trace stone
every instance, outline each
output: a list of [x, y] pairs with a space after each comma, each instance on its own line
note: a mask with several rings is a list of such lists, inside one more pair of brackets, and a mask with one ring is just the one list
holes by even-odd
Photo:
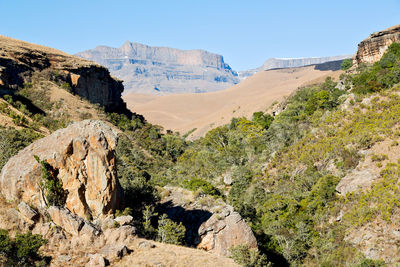
[[116, 228], [110, 228], [104, 231], [104, 236], [106, 240], [107, 244], [119, 244], [128, 243], [132, 241], [135, 238], [136, 234], [136, 228], [132, 226], [128, 225], [127, 225]]
[[224, 183], [227, 185], [232, 185], [233, 181], [232, 176], [233, 175], [229, 172], [225, 174], [223, 178]]
[[146, 248], [155, 248], [156, 246], [152, 243], [148, 241], [141, 241], [140, 243], [139, 241], [138, 248], [143, 248], [141, 249]]
[[71, 261], [72, 257], [69, 255], [58, 255], [57, 257], [57, 261], [60, 262], [67, 262]]
[[104, 232], [107, 229], [115, 227], [114, 215], [110, 215], [103, 219], [99, 219], [98, 222], [98, 226], [99, 224], [101, 228]]
[[379, 61], [381, 57], [382, 57], [386, 50], [392, 43], [396, 42], [400, 42], [400, 24], [395, 26], [394, 26], [382, 31], [376, 32], [372, 34], [366, 39], [359, 43], [357, 53], [354, 62], [358, 64], [365, 63], [373, 63]]
[[86, 120], [74, 123], [64, 129], [57, 130], [53, 134], [36, 141], [11, 158], [3, 168], [0, 177], [0, 189], [4, 197], [8, 200], [16, 200], [28, 202], [36, 207], [46, 207], [47, 204], [39, 186], [42, 179], [41, 168], [40, 164], [36, 162], [34, 155], [38, 156], [41, 160], [45, 160], [58, 171], [58, 176], [68, 194], [65, 206], [73, 213], [84, 218], [90, 216], [95, 219], [99, 217], [103, 217], [112, 213], [119, 208], [122, 195], [122, 190], [118, 182], [116, 171], [116, 163], [115, 148], [117, 141], [117, 133], [103, 121]]
[[114, 221], [118, 222], [118, 224], [122, 226], [124, 225], [128, 225], [132, 224], [133, 220], [133, 217], [129, 215], [125, 216], [120, 216], [114, 219]]
[[237, 212], [231, 212], [223, 218], [220, 214], [214, 214], [205, 222], [200, 226], [199, 230], [200, 242], [197, 246], [198, 248], [213, 252], [219, 255], [226, 256], [230, 256], [229, 250], [232, 246], [243, 245], [248, 245], [249, 248], [258, 248], [256, 239], [250, 228]]
[[194, 199], [193, 192], [181, 188], [169, 187], [164, 187], [171, 192], [168, 196], [161, 200], [163, 204], [160, 208], [160, 212], [166, 213], [170, 219], [176, 222], [181, 223], [186, 227], [186, 241], [188, 246], [195, 247], [209, 251], [221, 256], [229, 256], [229, 250], [231, 246], [242, 245], [247, 245], [251, 248], [257, 249], [257, 241], [251, 229], [240, 215], [236, 212], [232, 206], [228, 205], [219, 199], [217, 200], [211, 198], [210, 205], [205, 206], [199, 202], [204, 202], [205, 197]]
[[336, 191], [343, 195], [353, 192], [359, 189], [364, 190], [370, 187], [375, 180], [379, 177], [379, 172], [371, 168], [355, 168], [351, 172], [341, 179], [336, 188]]
[[86, 265], [85, 263], [85, 267], [105, 267], [107, 265], [106, 262], [106, 261], [102, 255], [98, 254], [90, 254], [89, 257], [90, 260], [89, 261]]
[[47, 210], [53, 222], [67, 232], [73, 235], [78, 235], [84, 224], [85, 224], [83, 220], [79, 217], [73, 214], [68, 210], [67, 209], [53, 206], [50, 206]]
[[125, 245], [105, 245], [104, 247], [100, 249], [99, 253], [109, 260], [114, 260], [119, 259], [131, 253], [131, 249], [130, 251]]
[[18, 206], [18, 210], [25, 219], [29, 222], [33, 222], [38, 219], [40, 215], [39, 214], [37, 211], [32, 208], [27, 204], [23, 201], [21, 202], [20, 202]]
[[84, 222], [84, 224], [81, 229], [80, 232], [81, 235], [95, 236], [99, 236], [101, 233], [101, 231], [95, 227], [92, 223], [86, 222]]

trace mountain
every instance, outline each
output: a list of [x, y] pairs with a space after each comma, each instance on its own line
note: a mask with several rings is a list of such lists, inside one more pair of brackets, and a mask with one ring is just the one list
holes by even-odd
[[327, 62], [343, 60], [347, 58], [352, 58], [352, 55], [342, 55], [340, 56], [322, 57], [300, 58], [271, 58], [265, 61], [261, 67], [254, 69], [242, 71], [238, 72], [239, 78], [242, 80], [247, 78], [251, 76], [260, 71], [265, 70], [281, 68], [287, 68], [300, 67], [310, 65], [321, 64]]
[[126, 92], [153, 94], [188, 93], [195, 93], [216, 91], [225, 89], [239, 82], [238, 76], [224, 60], [222, 56], [202, 50], [182, 50], [166, 47], [154, 47], [142, 44], [129, 42], [128, 41], [119, 48], [115, 48], [104, 46], [99, 46], [94, 49], [81, 52], [76, 54], [77, 56], [94, 61], [108, 68], [113, 75], [123, 80]]
[[177, 131], [183, 134], [195, 128], [190, 137], [197, 138], [205, 135], [211, 129], [223, 124], [227, 123], [234, 117], [244, 116], [249, 117], [254, 112], [262, 110], [264, 111], [275, 101], [280, 101], [286, 96], [288, 96], [299, 87], [311, 81], [323, 81], [328, 75], [338, 77], [341, 71], [333, 71], [324, 67], [327, 63], [319, 65], [316, 65], [298, 68], [291, 68], [261, 71], [238, 84], [234, 86], [222, 91], [199, 94], [181, 94], [160, 96], [130, 93], [124, 95], [123, 97], [131, 110], [144, 115], [150, 122], [162, 126], [166, 129]]

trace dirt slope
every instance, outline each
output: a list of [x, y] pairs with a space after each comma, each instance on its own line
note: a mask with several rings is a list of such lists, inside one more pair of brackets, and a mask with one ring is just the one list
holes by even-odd
[[166, 129], [170, 129], [184, 134], [193, 129], [197, 128], [189, 138], [197, 138], [204, 135], [210, 129], [229, 122], [233, 117], [250, 116], [253, 112], [268, 109], [274, 101], [279, 101], [293, 92], [296, 88], [312, 81], [323, 81], [325, 77], [329, 76], [338, 77], [341, 71], [324, 71], [316, 70], [314, 66], [307, 66], [307, 67], [283, 69], [265, 71], [261, 72], [226, 90], [215, 92], [199, 94], [179, 94], [163, 96], [154, 96], [139, 94], [127, 94], [123, 97], [131, 110], [140, 114], [144, 115], [149, 122], [163, 126]]

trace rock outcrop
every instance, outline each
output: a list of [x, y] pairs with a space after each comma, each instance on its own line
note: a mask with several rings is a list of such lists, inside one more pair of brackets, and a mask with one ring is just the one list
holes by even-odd
[[250, 228], [244, 220], [238, 213], [234, 211], [232, 207], [220, 200], [216, 200], [207, 196], [201, 196], [196, 199], [192, 192], [179, 188], [168, 187], [164, 189], [169, 191], [167, 198], [163, 199], [164, 205], [164, 211], [173, 221], [182, 222], [186, 229], [186, 238], [189, 246], [195, 247], [209, 251], [222, 256], [230, 256], [229, 249], [233, 246], [242, 245], [246, 245], [250, 248], [257, 248], [257, 242], [255, 237]]
[[361, 42], [358, 46], [358, 50], [355, 59], [355, 63], [359, 64], [362, 63], [373, 63], [379, 61], [388, 47], [395, 42], [400, 42], [400, 24], [389, 28], [385, 30], [373, 33], [366, 39]]
[[227, 206], [223, 212], [214, 214], [206, 221], [202, 223], [198, 231], [201, 242], [197, 244], [197, 248], [203, 249], [217, 253], [219, 255], [228, 256], [230, 255], [229, 250], [232, 246], [243, 245], [248, 245], [249, 248], [257, 248], [257, 242], [253, 233], [242, 217], [236, 212], [234, 212], [232, 207]]
[[112, 74], [124, 81], [124, 85], [127, 92], [160, 94], [173, 93], [193, 93], [215, 91], [225, 89], [239, 82], [237, 75], [224, 60], [222, 56], [202, 50], [182, 50], [165, 47], [153, 47], [137, 43], [126, 42], [119, 48], [115, 48], [103, 46], [99, 46], [94, 49], [81, 52], [75, 55], [83, 58], [94, 61], [108, 68]]
[[70, 85], [72, 92], [88, 100], [92, 103], [97, 103], [103, 106], [109, 111], [126, 111], [126, 105], [120, 97], [124, 89], [121, 81], [114, 79], [106, 68], [92, 62], [70, 55], [58, 50], [17, 40], [0, 35], [0, 87], [10, 90], [14, 90], [23, 86], [24, 82], [30, 82], [33, 73], [42, 72], [46, 72], [50, 80], [56, 80], [61, 81]]
[[75, 123], [64, 129], [59, 130], [50, 135], [35, 142], [19, 152], [16, 156], [11, 158], [2, 170], [0, 177], [0, 186], [1, 194], [8, 200], [21, 200], [35, 207], [41, 207], [46, 206], [45, 200], [40, 184], [42, 180], [41, 166], [35, 161], [34, 154], [42, 160], [46, 160], [58, 173], [58, 179], [62, 181], [63, 187], [68, 193], [65, 206], [73, 213], [84, 218], [90, 217], [97, 218], [111, 213], [118, 208], [122, 193], [116, 175], [116, 167], [115, 148], [117, 140], [117, 134], [107, 125], [100, 121], [87, 120]]

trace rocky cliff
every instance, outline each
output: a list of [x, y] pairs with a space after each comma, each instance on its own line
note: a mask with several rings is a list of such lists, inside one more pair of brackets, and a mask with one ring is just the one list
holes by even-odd
[[245, 79], [251, 76], [260, 71], [273, 69], [290, 68], [306, 66], [311, 65], [321, 64], [334, 61], [338, 61], [343, 60], [347, 58], [352, 58], [352, 55], [339, 55], [341, 56], [322, 57], [300, 58], [271, 58], [265, 61], [261, 67], [254, 69], [237, 72], [241, 80]]
[[42, 171], [39, 163], [35, 160], [34, 156], [38, 156], [42, 160], [47, 161], [58, 174], [58, 179], [62, 181], [63, 189], [67, 191], [66, 206], [73, 213], [84, 218], [88, 217], [97, 218], [114, 212], [119, 206], [122, 194], [117, 179], [115, 161], [115, 148], [117, 140], [117, 134], [103, 122], [88, 120], [72, 124], [67, 128], [58, 130], [51, 135], [39, 140], [22, 150], [4, 166], [0, 175], [0, 193], [8, 200], [22, 200], [36, 207], [44, 207], [48, 206], [41, 184], [42, 178]]
[[358, 46], [358, 50], [355, 58], [355, 62], [359, 64], [362, 63], [373, 63], [379, 60], [383, 55], [386, 50], [389, 46], [391, 44], [395, 42], [400, 42], [400, 23], [399, 25], [393, 26], [385, 30], [373, 33], [366, 39], [361, 42]]
[[115, 48], [104, 46], [99, 46], [94, 49], [85, 51], [77, 54], [77, 56], [94, 61], [108, 68], [112, 74], [124, 81], [124, 85], [127, 92], [159, 94], [176, 93], [192, 93], [214, 91], [225, 89], [239, 82], [237, 75], [224, 60], [222, 56], [202, 50], [182, 50], [166, 47], [154, 47], [136, 43], [126, 42], [119, 48]]
[[33, 74], [40, 72], [45, 72], [49, 74], [50, 79], [58, 79], [65, 83], [69, 84], [73, 93], [87, 99], [92, 103], [97, 103], [103, 106], [109, 111], [122, 111], [126, 109], [126, 105], [121, 98], [123, 87], [122, 82], [111, 77], [109, 71], [105, 68], [95, 63], [72, 56], [58, 50], [13, 39], [8, 37], [0, 36], [0, 87], [7, 90], [16, 90], [23, 87], [24, 83], [30, 82]]

